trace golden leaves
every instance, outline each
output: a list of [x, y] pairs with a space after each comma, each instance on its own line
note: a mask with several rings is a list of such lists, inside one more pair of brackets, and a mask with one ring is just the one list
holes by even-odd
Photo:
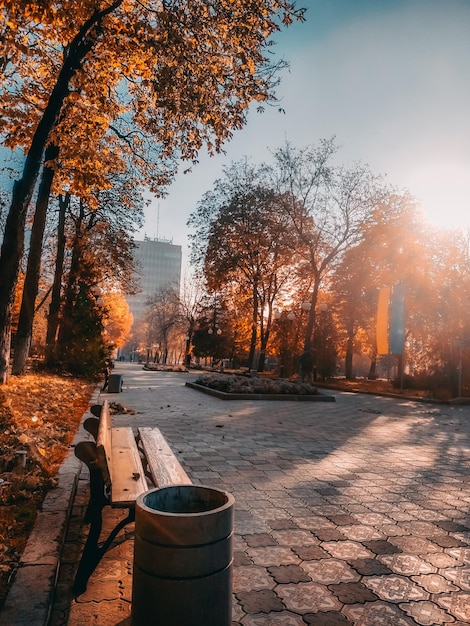
[[[287, 23], [298, 16], [293, 2], [286, 0], [222, 0], [211, 5], [204, 0], [184, 1], [165, 6], [161, 3], [141, 3], [125, 0], [116, 4], [101, 22], [94, 46], [69, 81], [70, 90], [49, 139], [60, 148], [60, 157], [56, 164], [55, 191], [67, 190], [93, 197], [99, 189], [109, 187], [113, 174], [129, 168], [141, 172], [142, 180], [161, 181], [161, 161], [177, 155], [193, 161], [204, 143], [210, 152], [219, 151], [222, 143], [244, 124], [246, 110], [251, 101], [264, 101], [272, 96], [272, 72], [263, 53], [268, 37], [279, 28], [279, 22]], [[18, 71], [3, 84], [0, 101], [0, 127], [10, 147], [28, 147], [52, 93], [64, 60], [64, 51], [97, 6], [92, 0], [70, 0], [66, 2], [0, 0], [0, 7], [5, 8], [0, 23], [11, 31], [9, 46], [12, 51], [10, 61]], [[155, 148], [147, 150], [150, 142]]]

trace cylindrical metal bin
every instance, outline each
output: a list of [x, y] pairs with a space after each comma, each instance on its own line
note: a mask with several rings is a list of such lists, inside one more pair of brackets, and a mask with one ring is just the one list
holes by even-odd
[[122, 376], [119, 374], [112, 374], [109, 376], [108, 387], [108, 393], [120, 393], [122, 390]]
[[132, 626], [231, 626], [232, 582], [234, 497], [227, 492], [205, 486], [189, 485], [177, 485], [144, 492], [136, 501], [134, 560], [132, 596]]

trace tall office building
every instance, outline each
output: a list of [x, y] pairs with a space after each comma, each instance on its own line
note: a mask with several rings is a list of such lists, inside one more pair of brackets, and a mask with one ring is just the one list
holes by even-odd
[[144, 241], [136, 241], [136, 246], [134, 253], [137, 269], [137, 278], [142, 292], [127, 298], [130, 310], [134, 317], [134, 329], [138, 324], [145, 314], [147, 306], [146, 302], [161, 288], [169, 286], [175, 287], [179, 293], [181, 277], [182, 255], [182, 247], [163, 240], [145, 237]]

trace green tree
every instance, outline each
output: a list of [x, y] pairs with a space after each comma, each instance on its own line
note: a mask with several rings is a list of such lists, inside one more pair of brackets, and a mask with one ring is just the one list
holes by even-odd
[[74, 309], [79, 304], [78, 295], [87, 287], [91, 295], [93, 288], [99, 284], [103, 289], [128, 291], [133, 269], [133, 244], [132, 234], [134, 226], [133, 219], [137, 219], [138, 213], [126, 211], [119, 201], [120, 195], [116, 193], [116, 188], [102, 193], [100, 209], [94, 210], [74, 198], [68, 206], [68, 219], [67, 238], [70, 257], [66, 273], [63, 266], [60, 271], [61, 281], [66, 284], [63, 296], [56, 343], [54, 347], [55, 337], [49, 336], [49, 363], [71, 363], [68, 354], [72, 352], [72, 345], [77, 336], [74, 326]]

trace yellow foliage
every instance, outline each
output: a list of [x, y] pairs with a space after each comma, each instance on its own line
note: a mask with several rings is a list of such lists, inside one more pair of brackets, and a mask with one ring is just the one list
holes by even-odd
[[129, 336], [133, 321], [133, 317], [130, 311], [124, 295], [116, 292], [103, 293], [103, 297], [107, 314], [106, 319], [104, 324], [106, 341], [110, 344], [117, 348], [122, 347], [126, 342]]
[[[55, 170], [54, 192], [59, 193], [67, 191], [84, 198], [95, 207], [99, 191], [110, 186], [115, 175], [126, 171], [137, 179], [136, 184], [144, 184], [157, 191], [170, 181], [172, 171], [161, 163], [176, 155], [193, 161], [204, 144], [211, 153], [219, 151], [234, 130], [244, 126], [246, 108], [254, 100], [265, 100], [272, 97], [272, 72], [265, 71], [269, 59], [264, 53], [265, 42], [281, 25], [295, 18], [302, 19], [302, 11], [295, 8], [295, 0], [226, 0], [209, 5], [206, 0], [189, 0], [176, 3], [137, 3], [131, 0], [98, 3], [94, 0], [0, 0], [0, 129], [6, 146], [28, 150], [46, 109], [55, 96], [58, 78], [70, 60], [68, 91], [48, 140], [60, 147], [60, 156], [53, 165]], [[80, 55], [90, 41], [90, 50]]]

